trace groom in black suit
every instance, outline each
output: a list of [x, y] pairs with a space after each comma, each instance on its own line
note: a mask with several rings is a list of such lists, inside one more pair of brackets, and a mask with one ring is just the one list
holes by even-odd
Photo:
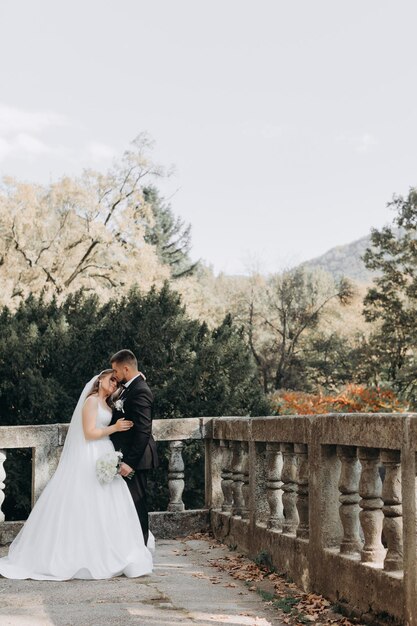
[[124, 349], [111, 356], [111, 367], [118, 382], [122, 384], [123, 390], [115, 404], [111, 424], [115, 423], [121, 417], [133, 421], [134, 425], [130, 430], [117, 432], [110, 436], [116, 450], [123, 452], [123, 460], [120, 470], [121, 475], [126, 478], [134, 471], [133, 476], [126, 481], [134, 502], [142, 528], [145, 544], [147, 544], [149, 532], [148, 510], [146, 497], [147, 477], [147, 471], [158, 466], [158, 458], [155, 441], [152, 435], [152, 411], [153, 395], [143, 375], [138, 369], [138, 364], [135, 355], [130, 350]]

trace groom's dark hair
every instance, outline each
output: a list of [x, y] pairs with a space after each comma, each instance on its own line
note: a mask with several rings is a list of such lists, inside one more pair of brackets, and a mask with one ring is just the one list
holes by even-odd
[[127, 364], [133, 367], [137, 368], [138, 364], [136, 357], [133, 352], [127, 349], [122, 349], [113, 355], [110, 360], [111, 363], [123, 364]]

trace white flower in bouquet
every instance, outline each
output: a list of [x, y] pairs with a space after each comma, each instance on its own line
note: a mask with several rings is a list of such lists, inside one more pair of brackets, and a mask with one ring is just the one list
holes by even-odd
[[105, 454], [98, 459], [96, 463], [96, 475], [100, 483], [105, 484], [110, 483], [118, 475], [121, 462], [123, 455], [120, 451], [118, 452], [109, 452]]

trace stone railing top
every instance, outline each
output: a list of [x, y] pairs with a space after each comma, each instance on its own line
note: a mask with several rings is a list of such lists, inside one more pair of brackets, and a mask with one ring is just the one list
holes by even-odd
[[[62, 446], [70, 424], [45, 424], [38, 425], [0, 426], [0, 447], [5, 449], [23, 447], [32, 447], [49, 445], [53, 447]], [[156, 440], [163, 441], [190, 440], [199, 440], [212, 437], [212, 417], [202, 417], [194, 418], [159, 419], [153, 420], [153, 433]], [[226, 417], [222, 420], [232, 420], [237, 419], [232, 417]]]
[[308, 443], [313, 437], [318, 437], [321, 444], [344, 445], [381, 448], [386, 449], [401, 449], [407, 439], [410, 445], [417, 449], [417, 413], [333, 413], [335, 414], [311, 415], [277, 416], [249, 418], [228, 418], [218, 417], [213, 420], [212, 435], [214, 439], [268, 442], [285, 442]]
[[33, 425], [11, 426], [0, 426], [0, 447], [5, 449], [14, 448], [43, 446], [48, 443], [53, 447], [56, 447], [63, 444], [68, 427], [67, 425], [55, 424], [49, 425]]
[[[50, 425], [6, 426], [0, 426], [0, 448], [35, 447], [39, 445], [43, 445], [48, 444], [52, 447], [62, 446], [64, 442], [70, 424], [52, 424]], [[153, 425], [153, 432], [156, 439], [161, 441], [165, 440], [169, 441], [178, 440], [196, 440], [206, 438], [206, 429], [211, 418], [183, 418], [185, 419], [154, 420]]]
[[[245, 441], [306, 443], [317, 437], [321, 444], [358, 446], [388, 449], [401, 449], [405, 443], [417, 450], [417, 413], [342, 413], [321, 415], [250, 417], [211, 417], [164, 419], [158, 419], [153, 421], [153, 431], [156, 440], [163, 441], [214, 439]], [[47, 445], [53, 447], [62, 446], [68, 429], [68, 424], [51, 424], [45, 425], [0, 426], [0, 448], [34, 447]]]

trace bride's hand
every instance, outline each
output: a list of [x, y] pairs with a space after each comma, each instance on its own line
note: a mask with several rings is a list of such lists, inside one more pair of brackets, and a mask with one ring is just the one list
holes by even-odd
[[124, 419], [126, 418], [121, 418], [119, 419], [118, 419], [115, 425], [116, 429], [116, 431], [120, 432], [129, 430], [135, 424], [131, 421]]

